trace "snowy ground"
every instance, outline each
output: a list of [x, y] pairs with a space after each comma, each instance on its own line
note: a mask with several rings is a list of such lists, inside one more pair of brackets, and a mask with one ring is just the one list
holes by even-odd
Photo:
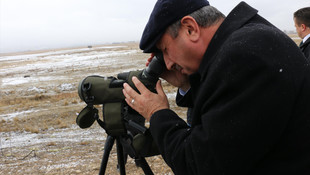
[[[145, 62], [149, 55], [143, 54], [138, 48], [136, 43], [122, 44], [89, 48], [84, 48], [61, 50], [54, 50], [38, 53], [31, 53], [20, 55], [0, 56], [0, 137], [0, 158], [0, 174], [98, 174], [106, 135], [103, 129], [96, 123], [88, 129], [80, 129], [75, 123], [76, 116], [85, 105], [77, 96], [77, 86], [79, 81], [89, 75], [114, 76], [121, 72], [125, 72], [144, 68]], [[171, 170], [167, 167], [160, 156], [155, 156], [148, 159], [155, 174], [170, 174]], [[111, 164], [106, 171], [112, 174], [116, 174], [116, 151], [111, 156]], [[136, 168], [132, 159], [127, 164], [127, 173], [136, 172], [141, 175], [142, 171]], [[174, 101], [176, 90], [169, 87], [166, 91], [170, 101]], [[184, 111], [178, 112], [185, 115]], [[176, 107], [172, 104], [172, 108]]]

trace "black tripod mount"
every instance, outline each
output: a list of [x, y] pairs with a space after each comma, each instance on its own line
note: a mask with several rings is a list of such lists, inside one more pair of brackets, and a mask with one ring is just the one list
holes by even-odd
[[[108, 160], [110, 153], [116, 139], [116, 142], [117, 154], [119, 173], [120, 171], [120, 175], [124, 175], [126, 174], [125, 165], [125, 160], [127, 160], [127, 156], [126, 152], [124, 155], [124, 148], [123, 146], [124, 142], [123, 142], [125, 138], [119, 137], [113, 137], [109, 135], [108, 134], [104, 148], [104, 152], [103, 156], [99, 173], [99, 175], [104, 175], [106, 170], [106, 165], [107, 167]], [[143, 172], [144, 170], [145, 175], [153, 175], [153, 173], [147, 162], [144, 157], [135, 157], [134, 159], [137, 166], [142, 168]]]

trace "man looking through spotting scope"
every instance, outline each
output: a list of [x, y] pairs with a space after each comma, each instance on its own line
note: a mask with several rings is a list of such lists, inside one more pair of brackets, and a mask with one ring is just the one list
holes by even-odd
[[257, 10], [242, 2], [234, 8], [227, 17], [213, 7], [205, 0], [158, 0], [154, 8], [141, 38], [140, 47], [146, 54], [161, 51], [168, 70], [160, 76], [186, 93], [183, 97], [178, 91], [177, 100], [178, 105], [192, 107], [192, 124], [190, 128], [174, 111], [170, 110], [167, 98], [159, 80], [156, 85], [157, 94], [151, 92], [134, 76], [132, 80], [139, 91], [138, 93], [125, 83], [123, 93], [128, 104], [150, 122], [150, 131], [165, 161], [171, 168], [175, 174], [277, 174], [310, 174], [310, 66], [303, 54], [293, 41], [286, 35], [266, 20], [257, 14]]

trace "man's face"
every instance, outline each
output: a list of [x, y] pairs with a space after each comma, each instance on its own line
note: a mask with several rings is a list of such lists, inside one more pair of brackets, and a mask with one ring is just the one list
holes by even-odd
[[294, 18], [294, 20], [296, 31], [299, 37], [303, 39], [304, 38], [303, 34], [302, 30], [303, 32], [303, 28], [302, 25], [298, 25], [297, 20], [296, 22], [296, 18]]
[[179, 32], [179, 35], [175, 38], [173, 38], [167, 31], [162, 37], [160, 41], [157, 44], [158, 49], [162, 51], [167, 68], [169, 70], [175, 69], [179, 71], [183, 74], [189, 75], [194, 73], [198, 70], [200, 62], [198, 60], [193, 53], [195, 52], [195, 48], [191, 48], [191, 44], [186, 38], [186, 36], [182, 35], [182, 32]]

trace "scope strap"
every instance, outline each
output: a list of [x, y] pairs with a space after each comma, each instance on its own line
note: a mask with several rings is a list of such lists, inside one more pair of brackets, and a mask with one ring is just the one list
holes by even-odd
[[99, 116], [97, 114], [95, 118], [96, 119], [98, 124], [104, 129], [105, 129], [105, 125], [103, 121], [99, 119]]
[[103, 109], [104, 127], [108, 135], [115, 136], [125, 135], [127, 133], [127, 129], [126, 131], [125, 126], [123, 118], [123, 105], [121, 102], [118, 102], [114, 103], [105, 103]]

